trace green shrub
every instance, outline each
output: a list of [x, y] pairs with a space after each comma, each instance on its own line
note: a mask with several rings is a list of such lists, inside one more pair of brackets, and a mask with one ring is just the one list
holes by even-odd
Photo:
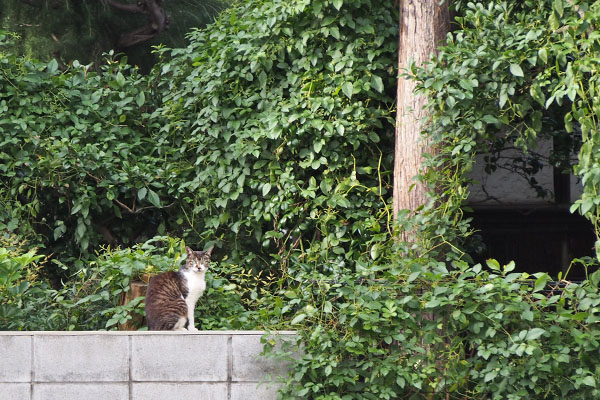
[[143, 297], [132, 299], [128, 303], [123, 304], [124, 295], [129, 292], [131, 282], [141, 280], [144, 274], [151, 275], [169, 270], [177, 269], [185, 253], [185, 247], [181, 240], [165, 237], [156, 237], [144, 243], [129, 248], [119, 249], [106, 248], [98, 254], [95, 260], [84, 264], [77, 272], [73, 274], [58, 295], [55, 300], [64, 312], [68, 323], [63, 329], [70, 330], [94, 330], [117, 329], [119, 325], [131, 321], [134, 316], [144, 316], [144, 306]]
[[62, 261], [78, 257], [90, 258], [100, 243], [118, 244], [130, 243], [137, 238], [154, 236], [160, 224], [160, 202], [156, 193], [161, 187], [163, 160], [155, 155], [155, 144], [148, 132], [147, 112], [152, 109], [152, 97], [148, 82], [133, 68], [127, 65], [125, 57], [118, 61], [109, 55], [106, 63], [97, 69], [74, 62], [65, 72], [60, 70], [55, 60], [45, 63], [3, 52], [7, 37], [0, 34], [0, 183], [0, 230], [14, 233], [40, 244], [49, 253], [54, 253]]
[[443, 263], [424, 259], [378, 266], [379, 271], [367, 275], [351, 274], [335, 277], [324, 275], [310, 266], [300, 265], [293, 272], [294, 285], [285, 292], [294, 328], [298, 329], [302, 356], [294, 363], [293, 370], [283, 389], [283, 398], [338, 399], [544, 399], [568, 398], [589, 399], [599, 397], [600, 370], [598, 366], [600, 331], [596, 328], [600, 315], [599, 272], [594, 273], [589, 281], [549, 293], [545, 291], [550, 276], [540, 273], [533, 277], [513, 272], [514, 264], [501, 267], [493, 260], [488, 261], [488, 268], [457, 263], [450, 269]]
[[25, 244], [17, 241], [13, 236], [1, 236], [0, 241], [0, 330], [36, 330], [53, 329], [61, 324], [60, 312], [52, 305], [52, 295], [56, 293], [42, 276], [40, 261], [45, 257], [36, 253], [36, 249], [32, 249], [28, 251], [23, 250]]
[[166, 122], [155, 133], [159, 152], [169, 160], [165, 174], [177, 177], [168, 182], [169, 196], [180, 200], [191, 234], [202, 242], [215, 241], [230, 262], [259, 270], [268, 268], [281, 270], [293, 252], [311, 252], [314, 258], [336, 259], [341, 263], [361, 257], [377, 243], [386, 239], [391, 218], [387, 206], [391, 199], [391, 172], [394, 128], [392, 114], [394, 99], [397, 28], [393, 3], [365, 0], [347, 2], [340, 12], [341, 1], [250, 0], [225, 11], [209, 29], [195, 31], [190, 35], [191, 45], [182, 49], [162, 49], [163, 61], [156, 70], [157, 91], [165, 95], [154, 116]]
[[[513, 272], [514, 265], [467, 266], [462, 248], [470, 230], [461, 210], [468, 195], [466, 174], [477, 150], [490, 150], [499, 136], [525, 150], [548, 125], [560, 136], [581, 136], [582, 144], [577, 170], [585, 184], [584, 196], [574, 207], [597, 225], [598, 204], [597, 53], [600, 37], [589, 29], [597, 24], [600, 6], [583, 1], [465, 2], [457, 30], [429, 67], [410, 70], [430, 100], [428, 134], [437, 148], [420, 177], [436, 189], [436, 201], [414, 216], [400, 215], [398, 229], [418, 227], [419, 241], [413, 247], [394, 241], [390, 213], [394, 84], [397, 37], [393, 2], [326, 0], [248, 0], [227, 11], [207, 30], [193, 32], [186, 49], [158, 49], [163, 61], [147, 79], [116, 60], [93, 74], [80, 65], [60, 74], [54, 64], [43, 65], [2, 53], [0, 67], [7, 79], [0, 81], [0, 109], [8, 115], [1, 120], [0, 175], [0, 228], [45, 235], [50, 249], [95, 248], [105, 220], [112, 222], [108, 234], [124, 244], [161, 231], [180, 234], [187, 242], [216, 243], [218, 259], [208, 276], [208, 287], [197, 308], [198, 321], [204, 329], [296, 328], [302, 350], [282, 391], [283, 397], [330, 399], [375, 398], [442, 399], [599, 398], [598, 275], [549, 294], [542, 291], [550, 279], [542, 273], [529, 276]], [[59, 293], [40, 291], [39, 302], [51, 295], [65, 329], [112, 329], [143, 309], [139, 299], [122, 307], [117, 302], [135, 275], [152, 267], [156, 272], [178, 267], [183, 241], [159, 239], [135, 247], [101, 251], [96, 260], [73, 262], [65, 270], [79, 270]], [[19, 322], [29, 289], [18, 289], [34, 254], [5, 256], [4, 276], [12, 276], [5, 305]], [[152, 220], [151, 229], [135, 230], [140, 221]]]

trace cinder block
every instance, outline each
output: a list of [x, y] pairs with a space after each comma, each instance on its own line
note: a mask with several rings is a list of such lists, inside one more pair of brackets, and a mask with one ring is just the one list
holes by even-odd
[[227, 335], [190, 335], [180, 334], [166, 335], [148, 335], [132, 336], [132, 360], [131, 365], [133, 381], [199, 382], [226, 381], [228, 368]]
[[230, 400], [252, 400], [256, 399], [265, 400], [273, 400], [277, 399], [277, 394], [278, 386], [272, 383], [264, 383], [260, 384], [254, 383], [231, 383], [231, 396]]
[[125, 383], [40, 383], [33, 386], [33, 393], [32, 400], [124, 400], [129, 400], [129, 385]]
[[31, 400], [31, 385], [28, 383], [0, 383], [0, 399], [5, 400]]
[[31, 353], [32, 349], [31, 346], [32, 336], [0, 336], [0, 382], [31, 382], [31, 361], [32, 357]]
[[129, 357], [128, 337], [124, 336], [99, 335], [77, 335], [71, 336], [67, 335], [45, 336], [41, 335], [34, 338], [34, 381], [39, 382], [95, 382], [126, 381], [130, 378], [128, 365]]
[[[261, 341], [261, 335], [234, 335], [232, 338], [232, 381], [236, 382], [262, 382], [270, 376], [272, 380], [277, 376], [284, 375], [288, 372], [289, 364], [278, 360], [261, 355], [263, 348]], [[286, 340], [282, 337], [277, 340]]]
[[131, 400], [200, 400], [204, 399], [209, 400], [228, 400], [226, 383], [134, 383], [132, 389], [132, 396]]

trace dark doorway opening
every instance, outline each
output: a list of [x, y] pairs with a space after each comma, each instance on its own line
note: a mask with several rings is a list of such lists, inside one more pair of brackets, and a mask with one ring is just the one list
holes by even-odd
[[477, 231], [468, 245], [469, 253], [475, 262], [484, 263], [486, 259], [493, 258], [504, 264], [515, 261], [516, 271], [530, 273], [545, 272], [555, 279], [559, 278], [577, 282], [586, 278], [586, 268], [580, 263], [571, 263], [575, 259], [595, 256], [595, 245], [596, 237], [593, 225], [585, 217], [570, 212], [570, 206], [581, 196], [583, 188], [578, 178], [573, 175], [573, 167], [577, 162], [578, 144], [564, 132], [551, 131], [550, 137], [540, 139], [536, 145], [525, 152], [514, 145], [515, 139], [509, 135], [501, 136], [488, 152], [477, 156], [471, 177], [474, 181], [470, 188], [467, 217], [472, 218], [471, 226]]
[[591, 223], [581, 215], [571, 214], [567, 207], [514, 206], [502, 208], [496, 207], [475, 207], [469, 215], [472, 219], [472, 225], [483, 244], [479, 252], [474, 255], [474, 261], [484, 263], [486, 259], [493, 258], [504, 264], [515, 260], [517, 271], [531, 273], [546, 272], [553, 278], [557, 280], [561, 271], [561, 277], [565, 278], [570, 281], [579, 281], [586, 278], [584, 266], [575, 264], [569, 269], [572, 259], [594, 256], [595, 233]]

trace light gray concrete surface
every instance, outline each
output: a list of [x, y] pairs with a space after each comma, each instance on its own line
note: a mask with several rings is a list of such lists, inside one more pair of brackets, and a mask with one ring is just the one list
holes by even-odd
[[252, 383], [233, 383], [231, 386], [231, 395], [230, 400], [242, 400], [275, 399], [277, 398], [277, 394], [278, 386], [273, 383]]
[[131, 364], [133, 381], [178, 381], [195, 382], [226, 381], [228, 376], [228, 336], [203, 336], [199, 337], [195, 335], [174, 335], [167, 340], [162, 336], [132, 336], [132, 355]]
[[[243, 337], [232, 336], [232, 380], [243, 382], [261, 382], [270, 376], [275, 377], [282, 371], [287, 371], [290, 365], [286, 362], [262, 355], [263, 347], [261, 340], [262, 335], [257, 335], [253, 336]], [[287, 335], [279, 338], [277, 342], [276, 348], [281, 348], [280, 344], [291, 336]]]
[[0, 383], [0, 399], [5, 400], [30, 400], [31, 396], [30, 391], [31, 385], [28, 383]]
[[84, 400], [125, 400], [129, 399], [129, 387], [128, 383], [40, 383], [33, 386], [32, 400], [73, 400], [77, 399]]
[[[201, 400], [199, 399], [213, 400], [228, 399], [228, 383], [153, 383], [133, 383], [132, 394], [131, 400]], [[252, 398], [246, 398], [246, 400], [250, 400]]]
[[[288, 365], [261, 356], [262, 346], [260, 339], [264, 332], [252, 331], [170, 332], [131, 332], [0, 332], [0, 400], [184, 400], [188, 399], [225, 400], [268, 400], [277, 398], [277, 385], [266, 382], [270, 376], [276, 381], [276, 375], [287, 375]], [[295, 332], [279, 332], [278, 341], [294, 338]]]
[[31, 354], [32, 338], [25, 336], [0, 336], [0, 382], [31, 382]]
[[87, 336], [52, 336], [38, 335], [34, 336], [34, 381], [41, 382], [102, 382], [125, 381], [129, 379], [128, 365], [129, 361], [129, 346], [127, 337], [113, 336], [107, 336], [99, 334], [94, 334]]
[[266, 375], [272, 373], [276, 366], [272, 360], [262, 356], [263, 346], [260, 341], [261, 335], [255, 335], [257, 336], [239, 338], [234, 336], [232, 339], [232, 381], [243, 381], [258, 382], [265, 378]]

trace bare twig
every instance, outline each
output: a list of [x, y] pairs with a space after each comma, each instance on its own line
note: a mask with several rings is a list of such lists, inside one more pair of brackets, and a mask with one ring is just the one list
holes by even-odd
[[170, 22], [168, 17], [162, 6], [162, 0], [138, 0], [136, 4], [126, 4], [113, 0], [103, 0], [110, 6], [122, 11], [144, 14], [148, 16], [149, 22], [144, 26], [131, 32], [123, 34], [116, 45], [120, 48], [125, 48], [130, 47], [153, 38], [169, 27]]
[[138, 2], [137, 4], [124, 4], [116, 1], [110, 0], [103, 0], [110, 6], [123, 11], [137, 13], [145, 13], [145, 10], [141, 7], [138, 5], [142, 2]]

